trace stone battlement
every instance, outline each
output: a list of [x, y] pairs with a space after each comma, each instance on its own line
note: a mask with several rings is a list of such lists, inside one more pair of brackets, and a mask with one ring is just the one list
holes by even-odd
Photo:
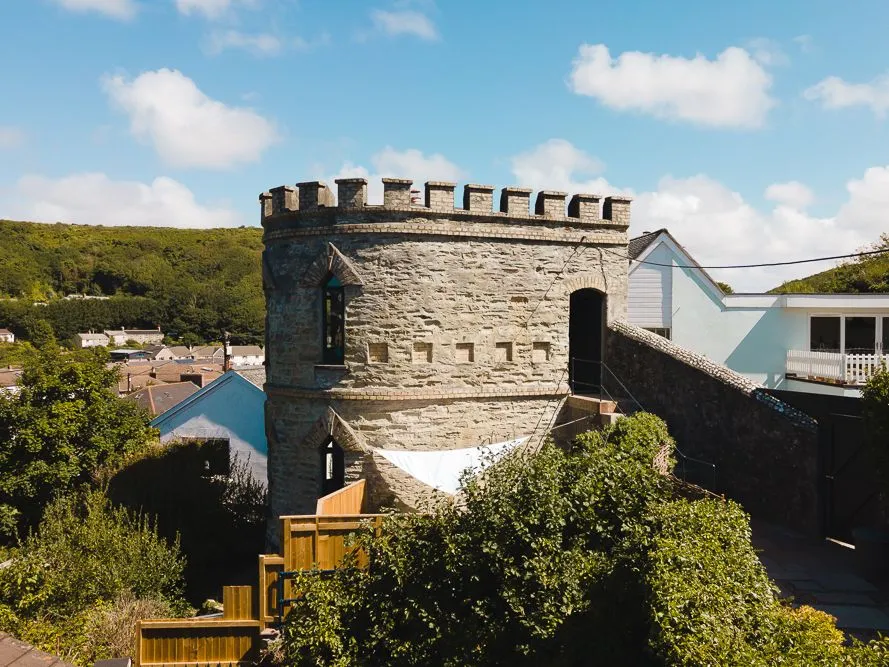
[[412, 202], [412, 181], [408, 179], [383, 178], [383, 206], [367, 204], [367, 180], [363, 178], [336, 179], [337, 198], [324, 182], [312, 181], [273, 188], [259, 196], [262, 220], [284, 214], [316, 212], [334, 208], [343, 211], [371, 210], [424, 211], [439, 213], [467, 213], [477, 216], [563, 221], [615, 226], [625, 228], [630, 225], [630, 197], [618, 196], [601, 197], [595, 194], [573, 194], [569, 201], [567, 192], [546, 190], [538, 192], [532, 210], [531, 201], [532, 189], [512, 186], [501, 188], [498, 209], [494, 210], [495, 186], [469, 183], [463, 187], [462, 209], [455, 205], [456, 182], [430, 181], [425, 182], [423, 204]]

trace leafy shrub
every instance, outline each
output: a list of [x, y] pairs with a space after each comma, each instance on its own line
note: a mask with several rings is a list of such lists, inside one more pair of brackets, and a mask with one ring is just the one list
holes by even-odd
[[740, 507], [728, 501], [675, 499], [665, 479], [654, 470], [653, 457], [663, 444], [673, 444], [661, 419], [642, 414], [622, 420], [611, 429], [579, 435], [569, 453], [548, 445], [533, 457], [511, 456], [487, 470], [482, 478], [467, 480], [461, 504], [442, 504], [426, 515], [398, 515], [387, 518], [381, 531], [362, 530], [356, 539], [371, 563], [367, 569], [357, 569], [354, 555], [329, 576], [303, 572], [293, 584], [300, 595], [287, 618], [276, 654], [283, 665], [545, 665], [557, 667], [598, 664], [659, 665], [874, 665], [887, 654], [887, 642], [846, 646], [831, 617], [808, 608], [794, 610], [780, 602], [751, 544], [749, 520]]
[[138, 598], [130, 591], [123, 591], [111, 602], [99, 602], [91, 608], [86, 618], [84, 631], [85, 637], [83, 652], [91, 662], [96, 660], [135, 655], [135, 625], [138, 620], [157, 618], [168, 618], [175, 615], [177, 609], [166, 600], [154, 598]]

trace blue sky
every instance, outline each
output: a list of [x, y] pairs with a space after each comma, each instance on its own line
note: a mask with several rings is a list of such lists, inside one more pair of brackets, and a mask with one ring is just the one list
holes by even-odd
[[[18, 0], [0, 8], [0, 90], [0, 217], [93, 224], [158, 224], [189, 227], [258, 224], [257, 194], [275, 185], [347, 175], [367, 175], [373, 204], [382, 175], [514, 186], [634, 195], [632, 233], [667, 226], [701, 263], [770, 261], [855, 251], [889, 229], [889, 162], [886, 112], [889, 108], [889, 3], [860, 0], [851, 21], [847, 5], [820, 0], [734, 3], [691, 0], [518, 3], [455, 0]], [[739, 289], [758, 289], [823, 268], [829, 263], [777, 270], [713, 272]]]

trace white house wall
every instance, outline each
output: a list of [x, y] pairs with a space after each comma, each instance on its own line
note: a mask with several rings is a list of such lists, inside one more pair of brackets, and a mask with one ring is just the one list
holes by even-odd
[[[644, 328], [668, 328], [672, 326], [673, 294], [673, 270], [668, 266], [659, 266], [652, 264], [639, 264], [634, 269], [628, 288], [628, 316], [631, 323]], [[656, 264], [670, 264], [673, 257], [672, 251], [663, 244], [659, 244], [645, 259]]]
[[161, 441], [165, 442], [183, 437], [220, 437], [229, 439], [232, 457], [236, 454], [244, 461], [249, 456], [251, 469], [255, 478], [267, 485], [267, 458], [268, 454], [264, 423], [265, 393], [240, 376], [234, 376], [214, 390], [206, 393], [178, 410], [172, 409], [173, 414], [161, 420], [157, 425], [161, 433]]

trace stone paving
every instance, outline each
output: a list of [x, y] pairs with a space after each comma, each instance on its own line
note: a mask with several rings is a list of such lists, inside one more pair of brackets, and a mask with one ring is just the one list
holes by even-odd
[[759, 552], [761, 561], [784, 595], [792, 598], [795, 604], [806, 604], [830, 614], [837, 618], [837, 626], [849, 634], [865, 640], [880, 634], [889, 635], [889, 582], [860, 574], [856, 561], [854, 549], [830, 541], [807, 537], [769, 523], [752, 520], [753, 543]]

